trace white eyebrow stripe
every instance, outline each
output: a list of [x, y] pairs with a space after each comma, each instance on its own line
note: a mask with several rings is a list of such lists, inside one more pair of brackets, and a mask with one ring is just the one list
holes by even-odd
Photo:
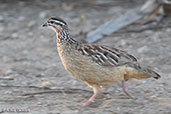
[[56, 23], [58, 23], [62, 25], [64, 25], [66, 24], [62, 22], [57, 20], [52, 20]]

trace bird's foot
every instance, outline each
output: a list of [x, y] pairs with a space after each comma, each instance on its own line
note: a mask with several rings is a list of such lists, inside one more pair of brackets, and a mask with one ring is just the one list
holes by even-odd
[[122, 89], [125, 94], [131, 99], [135, 100], [136, 98], [133, 97], [126, 91], [125, 86], [125, 81], [123, 80], [121, 81], [122, 87]]
[[92, 102], [94, 101], [98, 94], [97, 93], [95, 94], [88, 99], [83, 105], [83, 106], [87, 106], [88, 105]]

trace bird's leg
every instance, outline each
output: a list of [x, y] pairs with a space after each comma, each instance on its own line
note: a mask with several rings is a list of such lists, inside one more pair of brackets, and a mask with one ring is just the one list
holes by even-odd
[[93, 96], [92, 96], [87, 100], [89, 101], [87, 101], [82, 105], [85, 106], [86, 106], [95, 100], [95, 99], [98, 95], [100, 91], [100, 87], [96, 85], [94, 85], [90, 84], [92, 85], [88, 84], [89, 86], [93, 88], [93, 92], [94, 92]]
[[92, 102], [93, 102], [95, 98], [96, 98], [98, 94], [96, 93], [94, 93], [93, 96], [90, 97], [83, 105], [83, 106], [87, 106], [88, 105]]
[[130, 95], [129, 95], [125, 88], [125, 81], [123, 80], [121, 81], [122, 87], [122, 89], [125, 94], [131, 99], [135, 99]]

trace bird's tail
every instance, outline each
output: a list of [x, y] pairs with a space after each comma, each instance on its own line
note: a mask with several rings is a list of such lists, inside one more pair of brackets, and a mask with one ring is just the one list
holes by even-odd
[[160, 75], [154, 71], [148, 68], [143, 68], [139, 67], [135, 69], [133, 68], [134, 69], [131, 68], [126, 70], [127, 73], [126, 74], [124, 77], [125, 80], [138, 79], [148, 78], [152, 77], [156, 79], [159, 79], [160, 77]]
[[[139, 72], [140, 77], [141, 75], [146, 75], [148, 77], [152, 77], [156, 79], [159, 79], [160, 77], [160, 75], [154, 71], [150, 69], [146, 68], [143, 68], [139, 69], [140, 73]], [[142, 76], [142, 77], [143, 77], [144, 76]]]

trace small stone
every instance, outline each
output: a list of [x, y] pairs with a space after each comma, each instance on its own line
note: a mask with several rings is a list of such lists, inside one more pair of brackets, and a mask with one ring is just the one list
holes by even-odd
[[21, 1], [19, 3], [20, 6], [24, 6], [25, 2]]
[[149, 97], [153, 98], [156, 98], [158, 96], [156, 95], [153, 95]]
[[8, 75], [13, 73], [13, 70], [12, 69], [8, 69], [5, 74]]
[[151, 30], [146, 30], [145, 33], [146, 34], [148, 35], [153, 33], [153, 31]]
[[0, 80], [14, 80], [14, 78], [10, 76], [2, 76], [1, 78], [0, 76]]
[[171, 31], [171, 29], [169, 28], [165, 30], [167, 31], [166, 32], [170, 33]]
[[47, 16], [47, 12], [43, 11], [44, 12], [40, 12], [39, 17], [41, 18], [45, 18]]
[[42, 105], [42, 102], [37, 102], [37, 105]]
[[144, 46], [140, 48], [136, 51], [139, 53], [143, 53], [142, 52], [148, 51], [148, 50], [147, 46]]
[[33, 34], [34, 33], [30, 32], [29, 31], [28, 36], [33, 36]]
[[25, 17], [23, 16], [21, 16], [17, 19], [20, 21], [26, 20], [25, 19]]
[[71, 11], [73, 9], [73, 5], [69, 4], [69, 5], [65, 3], [62, 3], [62, 9], [65, 11]]
[[4, 94], [5, 94], [8, 95], [6, 94], [11, 95], [12, 93], [12, 91], [5, 91]]
[[18, 34], [17, 33], [13, 33], [11, 36], [13, 37], [11, 38], [17, 38], [18, 36]]
[[22, 53], [26, 55], [30, 52], [28, 50], [24, 50]]
[[120, 40], [120, 43], [118, 43], [122, 46], [126, 45], [127, 44], [125, 40]]
[[0, 32], [3, 32], [4, 31], [4, 27], [0, 26]]
[[42, 77], [46, 75], [43, 73], [39, 73], [41, 74], [37, 74], [36, 77]]
[[57, 87], [55, 86], [51, 86], [53, 87], [48, 87], [53, 90], [57, 89]]
[[4, 19], [3, 16], [0, 16], [0, 21], [1, 23]]
[[50, 81], [46, 80], [44, 80], [41, 84], [42, 87], [45, 88], [49, 88], [52, 84]]
[[142, 80], [141, 83], [145, 84], [147, 81], [146, 80]]
[[28, 27], [33, 27], [36, 23], [36, 21], [31, 21], [28, 23]]

